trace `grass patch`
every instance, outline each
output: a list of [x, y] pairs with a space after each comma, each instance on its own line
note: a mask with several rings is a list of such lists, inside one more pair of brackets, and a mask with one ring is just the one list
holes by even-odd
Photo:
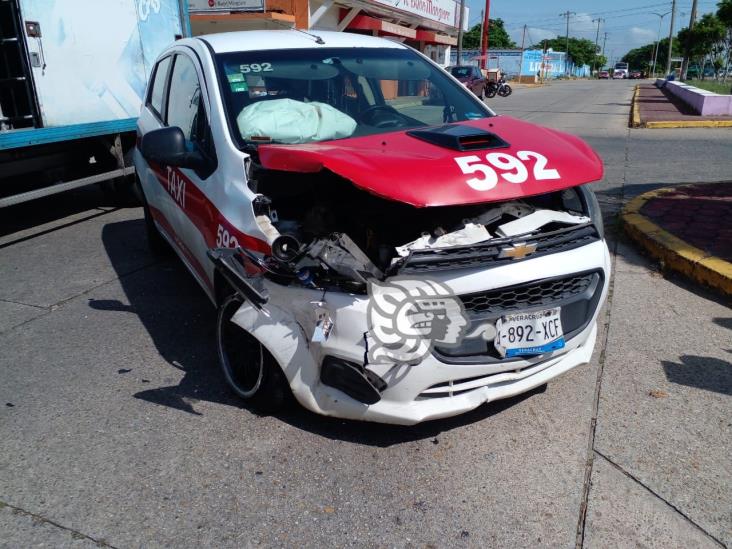
[[686, 81], [687, 84], [709, 91], [720, 94], [729, 95], [732, 87], [732, 79], [730, 79], [725, 83], [711, 79], [706, 80], [692, 80]]

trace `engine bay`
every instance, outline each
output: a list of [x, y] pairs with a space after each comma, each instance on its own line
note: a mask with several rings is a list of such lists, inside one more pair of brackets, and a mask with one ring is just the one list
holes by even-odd
[[316, 173], [295, 173], [258, 168], [251, 171], [250, 188], [258, 194], [254, 207], [259, 225], [272, 239], [272, 254], [265, 259], [264, 267], [273, 279], [285, 284], [296, 283], [311, 287], [339, 286], [349, 291], [363, 292], [369, 278], [381, 279], [398, 274], [413, 254], [438, 253], [492, 241], [510, 242], [592, 225], [593, 219], [591, 191], [577, 187], [510, 201], [457, 206], [417, 207], [383, 198], [357, 188], [347, 180], [327, 170]]

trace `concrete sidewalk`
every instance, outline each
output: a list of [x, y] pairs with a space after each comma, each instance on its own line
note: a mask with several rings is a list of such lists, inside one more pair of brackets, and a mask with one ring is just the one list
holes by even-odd
[[704, 127], [732, 127], [732, 116], [701, 116], [695, 113], [687, 104], [651, 83], [643, 83], [638, 85], [633, 101], [632, 114], [632, 127], [659, 128]]
[[646, 193], [631, 201], [623, 211], [622, 220], [628, 234], [665, 267], [679, 272], [698, 282], [711, 287], [727, 295], [732, 295], [732, 181], [712, 184], [696, 184], [667, 188]]

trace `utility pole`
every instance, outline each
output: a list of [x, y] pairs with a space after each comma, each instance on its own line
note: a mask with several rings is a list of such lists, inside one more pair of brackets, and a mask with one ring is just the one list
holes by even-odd
[[[684, 57], [682, 62], [681, 75], [681, 80], [685, 81], [687, 77], [687, 73], [688, 67], [690, 60], [690, 44], [687, 42], [684, 53]], [[689, 27], [689, 32], [691, 33], [695, 25], [696, 20], [697, 8], [697, 0], [693, 0], [690, 17]]]
[[565, 75], [568, 75], [569, 69], [568, 71], [569, 63], [569, 20], [570, 16], [577, 14], [574, 12], [567, 11], [558, 15], [566, 18], [566, 45], [565, 52], [566, 50], [565, 57]]
[[670, 74], [671, 70], [672, 44], [673, 46], [673, 35], [675, 18], [676, 6], [676, 0], [673, 0], [672, 3], [671, 16], [669, 33], [669, 37], [668, 54], [666, 70], [666, 75]]
[[608, 32], [604, 32], [604, 37], [602, 51], [602, 55], [604, 58], [605, 54], [605, 49]]
[[593, 72], [598, 68], [596, 67], [597, 61], [597, 53], [599, 38], [599, 34], [600, 26], [604, 19], [600, 18], [591, 21], [596, 22], [597, 22], [597, 30], [596, 35], [594, 55], [593, 62]]
[[459, 9], [460, 9], [459, 18], [459, 22], [457, 52], [457, 64], [459, 67], [462, 63], [462, 57], [463, 49], [462, 45], [463, 39], [464, 14], [465, 0], [460, 0]]
[[487, 65], [487, 54], [489, 37], [490, 5], [490, 0], [485, 0], [484, 20], [483, 27], [483, 32], [481, 38], [481, 68], [485, 69]]
[[522, 38], [521, 45], [521, 54], [518, 72], [518, 82], [521, 83], [521, 77], [524, 58], [525, 37], [527, 29], [526, 23], [523, 28]]

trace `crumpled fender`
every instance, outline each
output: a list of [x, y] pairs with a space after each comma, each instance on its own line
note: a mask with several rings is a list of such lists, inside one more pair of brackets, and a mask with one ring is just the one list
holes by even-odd
[[357, 187], [381, 197], [419, 207], [475, 204], [516, 199], [564, 189], [599, 180], [603, 177], [603, 162], [590, 146], [578, 137], [506, 116], [498, 116], [459, 123], [494, 133], [510, 145], [505, 148], [461, 151], [432, 144], [412, 136], [403, 131], [298, 145], [261, 145], [258, 150], [261, 164], [268, 169], [292, 172], [315, 173], [328, 169], [350, 181]]

